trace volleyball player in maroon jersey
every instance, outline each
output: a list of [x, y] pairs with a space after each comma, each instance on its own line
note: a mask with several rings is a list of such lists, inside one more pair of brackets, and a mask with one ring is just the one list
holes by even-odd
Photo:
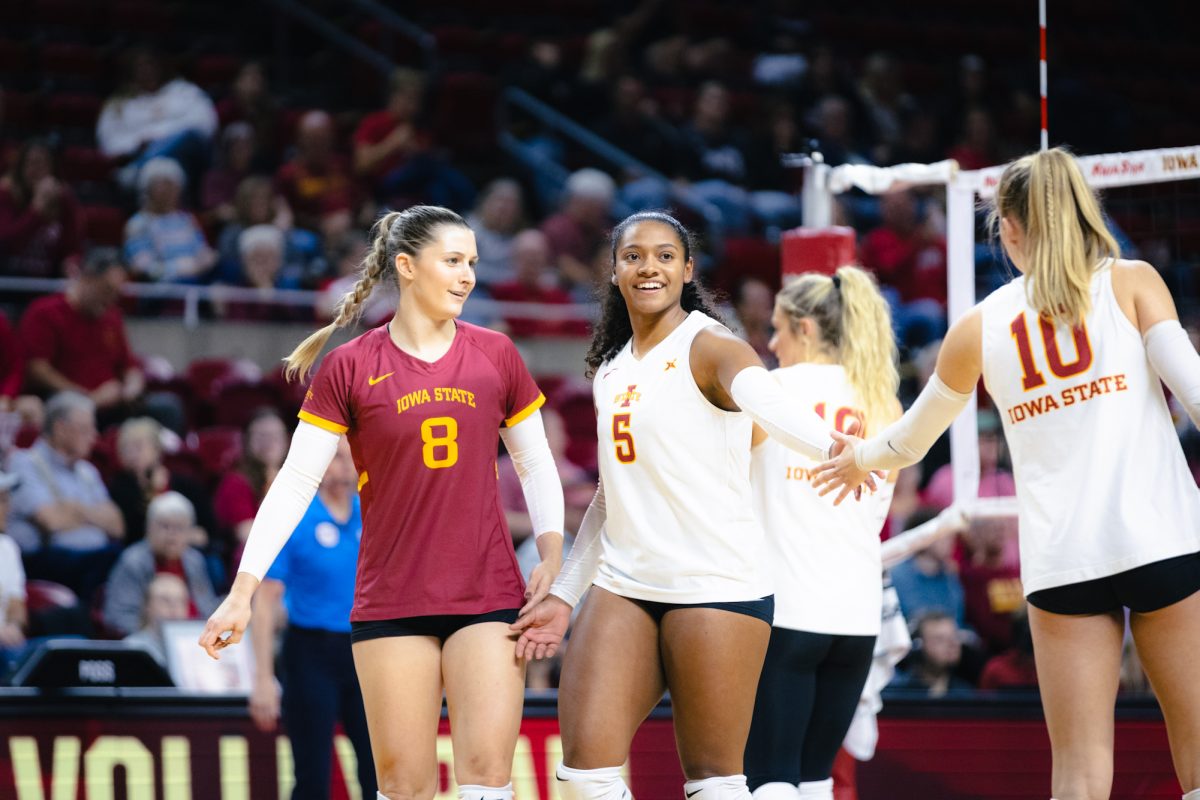
[[[304, 377], [333, 330], [352, 322], [376, 283], [397, 280], [401, 298], [393, 320], [329, 352], [305, 399], [288, 458], [259, 509], [231, 595], [212, 616], [199, 643], [211, 654], [240, 640], [250, 617], [250, 597], [311, 499], [342, 433], [347, 434], [356, 466], [364, 521], [351, 626], [356, 670], [362, 688], [381, 798], [431, 798], [439, 786], [435, 743], [444, 689], [449, 712], [459, 794], [464, 800], [511, 799], [510, 771], [523, 709], [524, 662], [517, 657], [508, 624], [545, 596], [562, 562], [563, 494], [538, 410], [544, 399], [511, 341], [503, 335], [456, 320], [475, 283], [476, 239], [459, 215], [444, 208], [419, 206], [381, 218], [361, 277], [332, 324], [309, 337], [287, 359], [289, 373]], [[524, 586], [498, 496], [496, 466], [498, 435], [513, 457], [534, 522], [542, 561]]]

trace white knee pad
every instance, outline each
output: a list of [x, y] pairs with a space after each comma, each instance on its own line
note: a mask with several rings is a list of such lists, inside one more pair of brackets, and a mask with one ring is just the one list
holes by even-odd
[[460, 785], [458, 791], [459, 800], [513, 800], [514, 794], [511, 782], [501, 787], [490, 787], [478, 785]]
[[1183, 795], [1182, 800], [1200, 800], [1200, 788], [1197, 788], [1190, 791]]
[[770, 782], [760, 786], [752, 792], [752, 796], [753, 800], [798, 800], [799, 792], [797, 785], [784, 782]]
[[633, 800], [632, 794], [623, 780], [620, 767], [611, 767], [588, 770], [573, 769], [560, 764], [556, 771], [556, 778], [559, 783], [559, 793], [563, 800]]
[[806, 800], [833, 800], [833, 779], [829, 778], [821, 781], [804, 782], [799, 784], [798, 788], [800, 797]]
[[713, 777], [701, 780], [687, 781], [684, 785], [684, 792], [686, 800], [749, 800], [752, 796], [748, 788], [746, 775], [737, 775]]

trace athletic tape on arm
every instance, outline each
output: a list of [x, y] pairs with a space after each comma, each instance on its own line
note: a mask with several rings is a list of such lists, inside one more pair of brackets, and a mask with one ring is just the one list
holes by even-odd
[[920, 461], [940, 435], [945, 431], [970, 400], [972, 393], [962, 393], [949, 388], [935, 372], [910, 409], [896, 422], [855, 448], [855, 460], [858, 467], [865, 470], [902, 468]]
[[549, 532], [563, 533], [565, 512], [564, 494], [555, 461], [549, 445], [540, 411], [535, 411], [511, 428], [501, 428], [500, 435], [516, 469], [531, 520], [535, 538]]
[[1194, 424], [1200, 429], [1200, 356], [1193, 347], [1188, 335], [1178, 320], [1164, 320], [1151, 327], [1143, 337], [1148, 358], [1154, 370], [1183, 406]]
[[249, 573], [261, 580], [307, 510], [328, 467], [336, 454], [340, 435], [301, 421], [293, 435], [290, 448], [284, 463], [267, 492], [255, 516], [238, 571]]
[[597, 572], [601, 550], [601, 537], [606, 518], [606, 505], [602, 481], [582, 520], [574, 542], [550, 591], [573, 607], [577, 605], [582, 596], [591, 585]]
[[762, 367], [755, 366], [744, 369], [735, 376], [730, 386], [730, 392], [735, 403], [753, 419], [770, 436], [788, 448], [819, 461], [827, 460], [832, 441], [827, 424], [813, 410], [800, 407], [784, 390], [775, 377]]

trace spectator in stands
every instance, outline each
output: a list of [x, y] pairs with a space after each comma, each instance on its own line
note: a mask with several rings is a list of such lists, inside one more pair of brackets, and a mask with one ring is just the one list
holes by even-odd
[[126, 262], [137, 277], [156, 282], [179, 283], [201, 283], [216, 263], [217, 255], [208, 245], [203, 232], [192, 214], [180, 208], [180, 199], [186, 180], [182, 167], [172, 159], [163, 157], [150, 160], [143, 166], [138, 179], [142, 200], [141, 209], [126, 223], [124, 248]]
[[146, 417], [130, 418], [121, 424], [116, 441], [117, 457], [120, 468], [109, 482], [111, 497], [121, 511], [125, 524], [126, 542], [134, 543], [142, 540], [145, 534], [147, 509], [153, 499], [169, 491], [178, 492], [191, 503], [195, 515], [194, 538], [188, 543], [201, 548], [207, 546], [209, 538], [216, 529], [210, 494], [201, 483], [185, 475], [174, 473], [163, 463], [163, 427], [156, 420]]
[[1009, 648], [989, 659], [985, 665], [979, 681], [979, 689], [1035, 689], [1038, 684], [1032, 638], [1026, 613], [1023, 609], [1013, 614], [1012, 627], [1012, 643]]
[[561, 210], [544, 221], [540, 227], [549, 242], [552, 259], [558, 268], [560, 284], [569, 291], [577, 287], [589, 292], [594, 290], [594, 269], [592, 265], [594, 255], [605, 242], [611, 221], [612, 207], [616, 190], [615, 182], [608, 174], [596, 169], [585, 168], [572, 173], [566, 182]]
[[221, 135], [221, 148], [216, 166], [205, 173], [201, 198], [201, 204], [206, 224], [223, 225], [233, 222], [237, 215], [235, 200], [239, 186], [252, 174], [255, 142], [253, 128], [246, 122], [235, 122], [224, 129]]
[[12, 453], [9, 468], [19, 477], [8, 522], [8, 532], [23, 550], [29, 576], [65, 584], [87, 603], [104, 580], [117, 554], [124, 535], [124, 523], [119, 508], [112, 502], [97, 468], [86, 460], [96, 440], [95, 405], [86, 395], [66, 390], [53, 396], [46, 405], [46, 418], [42, 436], [28, 449]]
[[217, 129], [216, 111], [207, 94], [197, 86], [179, 77], [171, 77], [159, 54], [151, 48], [139, 47], [128, 55], [128, 75], [122, 86], [104, 105], [97, 125], [96, 138], [101, 151], [107, 156], [126, 166], [119, 171], [118, 180], [127, 188], [137, 187], [139, 171], [144, 164], [158, 157], [169, 157], [183, 165], [195, 186], [208, 162], [210, 142]]
[[886, 284], [885, 292], [891, 305], [900, 340], [910, 346], [920, 346], [940, 337], [945, 333], [945, 309], [947, 294], [947, 261], [945, 236], [934, 227], [930, 214], [922, 215], [916, 196], [910, 190], [904, 189], [883, 194], [879, 202], [882, 224], [868, 233], [861, 243], [860, 254], [863, 264], [874, 272], [882, 284]]
[[866, 60], [858, 90], [860, 100], [865, 110], [875, 144], [870, 156], [874, 162], [882, 164], [891, 163], [893, 150], [901, 142], [904, 119], [916, 110], [915, 101], [905, 92], [901, 82], [902, 73], [899, 66], [892, 57], [884, 53], [874, 53]]
[[[680, 142], [676, 131], [661, 117], [657, 103], [647, 94], [645, 84], [639, 77], [627, 74], [620, 77], [612, 85], [609, 114], [598, 122], [595, 129], [598, 134], [643, 163], [667, 175], [676, 174]], [[625, 175], [626, 180], [644, 177], [640, 175]]]
[[193, 618], [190, 611], [191, 604], [187, 583], [177, 575], [169, 572], [155, 573], [144, 590], [143, 609], [139, 630], [124, 637], [124, 641], [144, 647], [162, 666], [167, 667], [166, 645], [162, 624], [166, 622]]
[[292, 210], [299, 226], [331, 238], [339, 236], [351, 227], [358, 202], [358, 194], [347, 158], [335, 150], [335, 131], [332, 117], [324, 111], [313, 110], [301, 117], [296, 136], [295, 156], [280, 167], [276, 175], [276, 185]]
[[845, 97], [837, 95], [827, 95], [820, 100], [807, 115], [808, 123], [818, 143], [818, 148], [829, 166], [838, 166], [844, 164], [869, 164], [873, 162], [859, 149], [854, 126], [854, 113], [853, 106]]
[[253, 170], [271, 172], [277, 165], [277, 153], [280, 149], [279, 132], [279, 107], [270, 91], [265, 66], [259, 61], [250, 61], [242, 66], [235, 77], [229, 94], [217, 106], [218, 118], [222, 129], [227, 129], [238, 123], [248, 124], [253, 132], [252, 165]]
[[285, 249], [281, 277], [290, 286], [309, 288], [315, 287], [327, 271], [327, 264], [321, 253], [321, 239], [313, 232], [294, 227], [293, 215], [285, 198], [278, 193], [270, 180], [261, 176], [249, 176], [238, 185], [234, 203], [235, 217], [222, 230], [218, 240], [219, 261], [215, 281], [235, 285], [243, 282], [245, 275], [239, 243], [242, 233], [254, 226], [271, 225], [283, 233]]
[[253, 320], [311, 320], [310, 306], [283, 305], [277, 300], [276, 289], [300, 289], [300, 267], [293, 266], [285, 271], [286, 241], [283, 232], [273, 225], [257, 225], [243, 230], [238, 239], [238, 247], [240, 272], [235, 285], [255, 290], [253, 299], [240, 298], [215, 302], [218, 315], [230, 319]]
[[421, 127], [421, 112], [425, 82], [424, 76], [415, 70], [399, 67], [390, 78], [388, 99], [385, 108], [364, 118], [353, 136], [355, 173], [370, 184], [378, 201], [393, 208], [422, 203], [442, 206], [465, 212], [474, 201], [475, 190], [466, 176], [435, 153], [429, 133]]
[[1013, 614], [1024, 608], [1024, 595], [1017, 565], [1011, 562], [1007, 555], [1011, 542], [1017, 535], [1017, 522], [1015, 517], [979, 517], [972, 520], [966, 538], [967, 548], [966, 557], [961, 567], [961, 578], [965, 601], [966, 622], [978, 633], [988, 653], [997, 653], [1009, 647], [1013, 638]]
[[218, 485], [214, 499], [214, 508], [218, 525], [227, 532], [238, 551], [234, 553], [234, 564], [239, 560], [241, 546], [245, 541], [258, 506], [282, 464], [288, 447], [288, 432], [282, 419], [274, 409], [264, 408], [256, 412], [248, 422], [243, 433], [242, 455], [238, 467], [224, 476]]
[[476, 207], [465, 219], [475, 233], [479, 259], [476, 264], [476, 284], [486, 288], [496, 284], [512, 281], [514, 274], [512, 260], [513, 241], [523, 222], [523, 195], [520, 184], [512, 178], [500, 178], [487, 185], [479, 197]]
[[735, 316], [734, 332], [750, 344], [769, 369], [777, 365], [777, 360], [767, 344], [773, 335], [772, 317], [775, 304], [775, 294], [767, 284], [758, 278], [747, 277], [738, 281], [733, 294], [733, 308]]
[[15, 658], [25, 647], [27, 619], [25, 578], [20, 549], [16, 542], [3, 532], [10, 508], [11, 492], [20, 480], [15, 473], [0, 472], [0, 678], [4, 677]]
[[913, 638], [913, 650], [908, 668], [898, 672], [889, 688], [920, 689], [929, 697], [935, 698], [972, 689], [972, 685], [956, 674], [962, 658], [963, 650], [960, 632], [953, 618], [942, 611], [930, 611], [920, 617], [915, 624], [915, 634]]
[[[908, 560], [893, 567], [890, 571], [891, 581], [897, 592], [903, 614], [908, 620], [913, 620], [930, 611], [938, 611], [949, 615], [960, 628], [965, 622], [965, 605], [963, 588], [958, 576], [958, 568], [953, 556], [956, 537], [947, 536], [937, 540]], [[938, 510], [921, 507], [909, 517], [907, 531], [937, 517]]]
[[[1015, 481], [1010, 471], [1001, 466], [1001, 460], [1004, 449], [1004, 441], [999, 418], [995, 411], [987, 408], [978, 411], [977, 422], [979, 461], [980, 467], [978, 497], [1015, 496]], [[948, 507], [954, 500], [953, 471], [951, 464], [946, 464], [936, 470], [924, 488], [922, 495], [923, 503], [938, 510]], [[1013, 564], [1017, 564], [1017, 554], [1015, 550], [1007, 555]]]
[[161, 573], [174, 575], [184, 580], [188, 590], [188, 618], [207, 617], [217, 606], [217, 599], [206, 566], [204, 556], [190, 544], [196, 539], [194, 508], [185, 496], [176, 492], [168, 491], [151, 499], [146, 512], [146, 534], [143, 540], [130, 545], [120, 555], [108, 579], [104, 597], [103, 620], [108, 628], [122, 635], [129, 635], [142, 627], [148, 588], [155, 575]]
[[678, 174], [690, 181], [692, 190], [719, 208], [727, 228], [736, 233], [746, 233], [751, 229], [750, 200], [745, 190], [748, 174], [747, 154], [750, 142], [748, 133], [731, 121], [730, 94], [725, 85], [709, 80], [701, 86], [697, 94], [690, 121], [680, 131], [682, 150]]
[[[344, 296], [353, 289], [361, 275], [361, 265], [369, 254], [369, 237], [361, 230], [351, 230], [331, 250], [329, 255], [337, 277], [322, 290], [317, 302], [316, 317], [324, 323], [330, 322], [336, 315]], [[363, 325], [373, 327], [383, 324], [394, 315], [398, 302], [398, 287], [392, 282], [385, 281], [376, 285], [367, 299], [361, 304]]]
[[79, 205], [71, 188], [55, 176], [55, 159], [50, 143], [40, 139], [31, 139], [22, 145], [10, 170], [0, 181], [0, 272], [6, 275], [46, 278], [56, 278], [64, 275], [64, 262], [78, 260], [81, 253], [83, 230]]
[[985, 108], [972, 108], [965, 113], [962, 124], [962, 130], [958, 142], [946, 155], [957, 162], [960, 169], [975, 170], [999, 164], [1003, 160], [999, 152], [994, 123], [991, 115]]
[[[6, 315], [0, 311], [0, 414], [14, 412], [19, 415], [22, 424], [40, 427], [44, 416], [40, 399], [36, 396], [22, 394], [25, 368], [25, 347], [18, 338]], [[0, 465], [11, 442], [6, 442], [0, 435]]]
[[[502, 301], [536, 303], [548, 306], [570, 304], [570, 294], [557, 286], [547, 238], [540, 230], [528, 229], [515, 236], [512, 249], [514, 280], [493, 286], [491, 292], [494, 299]], [[561, 335], [588, 335], [589, 327], [586, 322], [577, 320], [542, 319], [506, 314], [503, 320], [508, 327], [510, 335], [516, 338]]]
[[899, 142], [892, 150], [891, 164], [908, 163], [917, 163], [926, 164], [938, 161], [943, 158], [940, 139], [938, 118], [927, 110], [918, 109], [906, 115], [903, 124], [903, 132]]
[[116, 304], [127, 275], [115, 249], [96, 248], [89, 252], [79, 267], [69, 271], [70, 277], [64, 294], [39, 298], [30, 304], [21, 320], [19, 331], [25, 349], [27, 388], [42, 395], [68, 390], [86, 394], [105, 417], [120, 413], [121, 408], [141, 397], [145, 384], [143, 373], [129, 347], [120, 310]]

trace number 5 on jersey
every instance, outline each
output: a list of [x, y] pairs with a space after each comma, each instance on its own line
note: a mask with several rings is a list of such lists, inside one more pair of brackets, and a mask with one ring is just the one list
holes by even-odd
[[636, 461], [636, 454], [634, 440], [630, 430], [631, 414], [627, 413], [613, 414], [612, 425], [612, 432], [617, 460], [621, 463], [632, 463]]

